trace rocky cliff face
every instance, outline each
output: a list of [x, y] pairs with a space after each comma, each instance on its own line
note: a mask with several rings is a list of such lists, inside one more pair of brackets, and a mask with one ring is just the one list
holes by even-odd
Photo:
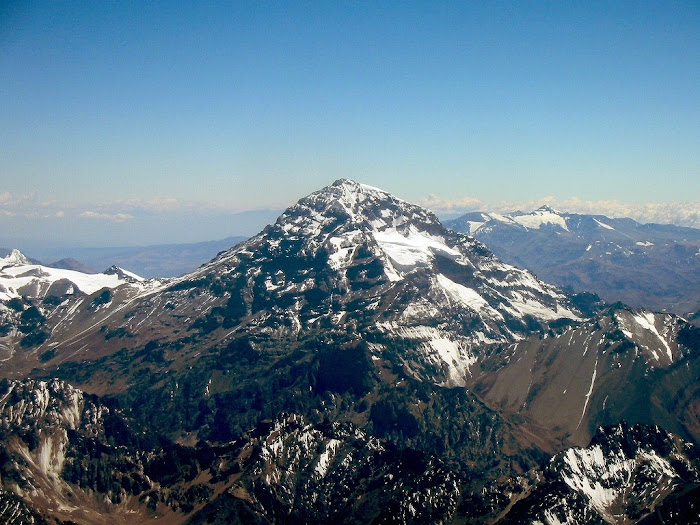
[[3, 439], [0, 454], [2, 484], [10, 491], [5, 495], [7, 520], [34, 519], [39, 524], [43, 518], [20, 501], [12, 492], [42, 511], [49, 521], [56, 518], [84, 523], [146, 523], [164, 517], [169, 523], [304, 522], [333, 523], [379, 522], [430, 523], [447, 522], [455, 516], [464, 490], [464, 476], [430, 453], [398, 447], [391, 442], [371, 436], [351, 422], [314, 422], [299, 414], [284, 414], [272, 421], [263, 421], [236, 440], [213, 446], [202, 442], [192, 447], [177, 446], [154, 433], [135, 430], [127, 414], [57, 380], [27, 382], [3, 381], [0, 405], [0, 427]]
[[479, 362], [480, 371], [468, 385], [491, 405], [531, 418], [550, 428], [557, 428], [557, 433], [569, 442], [581, 445], [587, 444], [598, 425], [613, 424], [622, 420], [662, 425], [692, 440], [698, 439], [695, 371], [698, 365], [698, 330], [678, 317], [615, 306], [589, 320], [563, 327], [560, 333], [534, 337], [514, 344], [495, 346]]
[[[685, 505], [678, 502], [686, 498], [688, 505], [697, 505], [698, 497], [689, 493], [689, 487], [698, 487], [699, 474], [695, 447], [656, 427], [620, 424], [613, 427], [600, 428], [589, 446], [584, 448], [571, 448], [555, 456], [544, 469], [541, 481], [531, 493], [516, 504], [507, 516], [506, 523], [564, 523], [570, 525], [588, 523], [635, 523], [645, 518], [653, 519], [653, 513], [665, 505], [665, 515], [687, 516]], [[685, 522], [681, 519], [672, 521], [678, 523]], [[697, 521], [697, 514], [691, 520]]]

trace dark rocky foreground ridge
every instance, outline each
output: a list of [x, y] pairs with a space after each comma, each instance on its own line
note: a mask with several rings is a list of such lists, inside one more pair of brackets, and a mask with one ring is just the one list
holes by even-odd
[[[8, 511], [52, 522], [101, 523], [522, 523], [629, 523], [672, 516], [697, 504], [698, 462], [695, 447], [700, 434], [697, 386], [699, 331], [678, 317], [603, 303], [593, 295], [571, 295], [499, 260], [475, 239], [445, 229], [431, 213], [373, 188], [342, 179], [300, 201], [259, 235], [223, 253], [191, 274], [171, 280], [130, 282], [91, 294], [22, 298], [2, 306], [4, 360], [0, 369], [1, 480]], [[33, 332], [46, 337], [26, 341]]]

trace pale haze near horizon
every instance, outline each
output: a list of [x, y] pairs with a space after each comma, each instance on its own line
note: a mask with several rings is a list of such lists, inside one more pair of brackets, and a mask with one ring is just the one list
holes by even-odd
[[279, 210], [342, 176], [358, 180], [427, 206], [442, 215], [477, 209], [509, 211], [549, 204], [567, 211], [627, 215], [640, 220], [700, 226], [700, 8], [696, 2], [595, 3], [383, 4], [322, 3], [316, 4], [244, 2], [183, 6], [166, 3], [36, 2], [0, 7], [0, 145], [0, 243], [11, 241], [103, 246], [189, 242], [255, 233], [253, 224], [269, 222], [274, 212], [260, 212], [243, 227], [238, 211]]

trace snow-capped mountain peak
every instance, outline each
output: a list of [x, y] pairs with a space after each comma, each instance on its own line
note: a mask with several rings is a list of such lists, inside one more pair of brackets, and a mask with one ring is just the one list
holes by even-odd
[[27, 265], [31, 264], [30, 260], [23, 254], [17, 249], [13, 249], [10, 254], [3, 258], [0, 258], [0, 265], [4, 266], [9, 265], [14, 266], [23, 265]]
[[561, 215], [561, 212], [545, 204], [541, 206], [534, 211], [538, 212], [546, 212]]
[[347, 179], [340, 179], [332, 184], [307, 196], [283, 213], [274, 226], [283, 228], [286, 234], [302, 234], [306, 236], [318, 236], [326, 232], [331, 233], [340, 229], [349, 230], [361, 224], [363, 230], [383, 231], [388, 228], [401, 228], [411, 224], [435, 225], [439, 224], [437, 217], [427, 210], [397, 198], [383, 190]]
[[308, 326], [357, 324], [379, 331], [383, 337], [399, 337], [420, 342], [422, 357], [415, 357], [443, 369], [445, 376], [436, 375], [439, 382], [462, 384], [474, 357], [471, 349], [486, 342], [517, 340], [539, 323], [544, 324], [563, 317], [577, 319], [580, 315], [567, 296], [556, 288], [540, 281], [528, 272], [503, 263], [478, 241], [445, 228], [433, 213], [395, 197], [384, 191], [346, 179], [342, 179], [300, 200], [257, 236], [225, 253], [182, 280], [215, 282], [218, 291], [226, 290], [237, 316], [224, 322], [233, 327], [252, 319], [269, 333], [298, 333]]
[[115, 265], [114, 265], [102, 273], [106, 275], [116, 275], [120, 279], [126, 282], [133, 283], [142, 282], [146, 279], [134, 273]]

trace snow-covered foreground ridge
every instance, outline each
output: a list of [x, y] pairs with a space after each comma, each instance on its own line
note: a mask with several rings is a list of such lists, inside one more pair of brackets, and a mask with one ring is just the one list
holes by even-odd
[[577, 493], [608, 523], [618, 523], [625, 510], [630, 511], [635, 504], [642, 508], [651, 509], [674, 488], [685, 481], [698, 479], [698, 472], [688, 460], [687, 454], [692, 454], [692, 444], [683, 443], [671, 434], [657, 427], [633, 426], [623, 423], [607, 430], [608, 435], [600, 428], [592, 443], [586, 448], [574, 447], [562, 452], [552, 459], [550, 466], [551, 473], [560, 478], [572, 492]]

